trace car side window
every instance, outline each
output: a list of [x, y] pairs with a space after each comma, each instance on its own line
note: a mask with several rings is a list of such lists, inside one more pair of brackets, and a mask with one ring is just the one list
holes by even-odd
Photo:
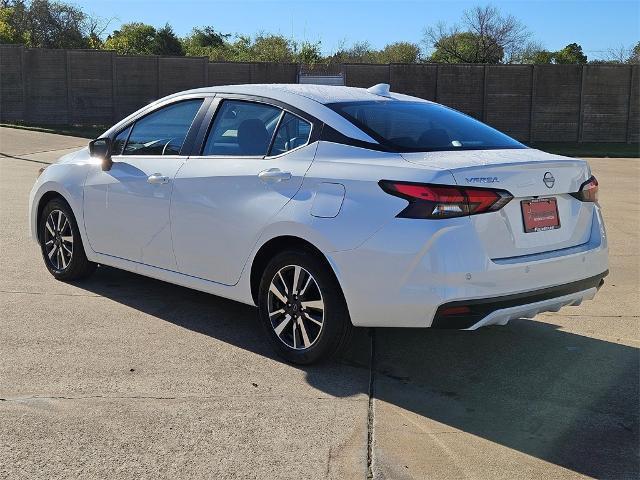
[[204, 99], [195, 99], [178, 102], [159, 109], [135, 122], [132, 128], [131, 133], [122, 154], [127, 155], [178, 155], [191, 125]]
[[297, 116], [287, 112], [283, 117], [278, 127], [274, 141], [269, 154], [271, 156], [278, 155], [294, 149], [304, 145], [308, 142], [311, 132], [311, 124]]
[[282, 111], [280, 108], [264, 104], [245, 101], [225, 100], [219, 108], [209, 132], [202, 155], [247, 156], [262, 156], [266, 155], [275, 129]]

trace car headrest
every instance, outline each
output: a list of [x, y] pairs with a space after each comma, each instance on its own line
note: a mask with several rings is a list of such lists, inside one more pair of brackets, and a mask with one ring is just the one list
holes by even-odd
[[242, 155], [264, 155], [268, 146], [270, 138], [264, 123], [258, 119], [246, 119], [239, 125], [237, 133], [238, 142]]
[[435, 147], [444, 147], [451, 146], [451, 140], [449, 135], [446, 130], [435, 128], [427, 130], [421, 134], [418, 143], [421, 145], [427, 145]]

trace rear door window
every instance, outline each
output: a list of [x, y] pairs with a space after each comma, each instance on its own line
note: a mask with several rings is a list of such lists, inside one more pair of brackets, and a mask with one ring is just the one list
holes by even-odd
[[311, 132], [311, 124], [297, 116], [287, 112], [284, 115], [278, 127], [274, 141], [270, 151], [269, 155], [273, 156], [282, 154], [306, 144], [309, 140]]
[[224, 100], [216, 115], [206, 140], [203, 155], [240, 156], [265, 156], [282, 112], [280, 108], [269, 105], [247, 101], [233, 100]]

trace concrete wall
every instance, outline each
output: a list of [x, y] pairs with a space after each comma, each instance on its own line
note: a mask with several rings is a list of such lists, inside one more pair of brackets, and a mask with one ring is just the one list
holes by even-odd
[[113, 122], [121, 119], [154, 100], [160, 98], [159, 89], [158, 70], [159, 66], [158, 57], [152, 56], [120, 56], [112, 55], [113, 67], [113, 78], [114, 86], [112, 106], [114, 113]]
[[[640, 66], [574, 65], [476, 65], [398, 64], [385, 65], [345, 64], [342, 69], [346, 86], [368, 87], [377, 83], [390, 83], [393, 91], [433, 100], [463, 111], [523, 141], [640, 142]], [[28, 49], [21, 46], [0, 45], [0, 121], [42, 124], [111, 124], [154, 100], [178, 91], [212, 85], [259, 83], [297, 83], [299, 68], [297, 64], [209, 62], [206, 57], [121, 56], [106, 51]]]
[[582, 141], [604, 141], [625, 142], [627, 138], [627, 129], [629, 102], [631, 84], [632, 70], [626, 69], [622, 71], [617, 66], [586, 66], [583, 71], [582, 82], [582, 118], [580, 135]]
[[24, 96], [26, 83], [23, 74], [23, 62], [24, 60], [23, 49], [19, 48], [0, 48], [0, 120], [7, 122], [24, 120], [25, 116], [25, 107]]
[[24, 51], [23, 70], [23, 77], [25, 81], [25, 117], [34, 123], [43, 124], [70, 123], [67, 77], [67, 52], [63, 50], [28, 49]]
[[112, 107], [113, 93], [113, 56], [108, 52], [77, 51], [69, 50], [67, 54], [67, 76], [69, 123], [74, 124], [99, 124], [102, 119], [112, 117], [113, 113]]
[[523, 140], [529, 140], [531, 125], [532, 66], [528, 65], [520, 66], [487, 66], [485, 70], [484, 83], [484, 90], [483, 121], [502, 131], [507, 132], [514, 137]]
[[0, 122], [20, 122], [36, 124], [110, 125], [154, 100], [179, 91], [213, 85], [252, 83], [293, 83], [297, 81], [298, 66], [293, 64], [249, 63], [210, 63], [207, 57], [121, 56], [109, 51], [32, 49], [14, 45], [0, 45]]
[[640, 67], [627, 65], [616, 66], [604, 65], [461, 65], [429, 64], [407, 65], [376, 65], [348, 64], [344, 66], [345, 85], [365, 87], [378, 83], [390, 83], [392, 90], [439, 102], [467, 113], [525, 142], [557, 141], [584, 142], [638, 142], [640, 138]]

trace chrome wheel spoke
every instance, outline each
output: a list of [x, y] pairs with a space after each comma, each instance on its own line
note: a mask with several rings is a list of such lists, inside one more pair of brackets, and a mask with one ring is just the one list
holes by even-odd
[[286, 298], [279, 290], [272, 281], [270, 288], [270, 292], [271, 292], [284, 304], [288, 303]]
[[47, 229], [50, 234], [50, 235], [54, 236], [55, 234], [55, 233], [52, 226], [49, 222], [52, 221], [52, 218], [50, 217], [45, 224], [45, 225]]
[[294, 266], [294, 275], [293, 280], [292, 291], [294, 294], [298, 294], [298, 285], [301, 272], [302, 268], [298, 266]]
[[278, 272], [278, 276], [285, 290], [285, 295], [287, 295], [289, 294], [289, 290], [281, 274], [281, 272]]
[[276, 334], [280, 336], [282, 332], [286, 327], [291, 320], [291, 316], [287, 314], [282, 322], [274, 329]]
[[324, 310], [324, 304], [322, 300], [314, 300], [312, 301], [304, 301], [300, 302], [305, 309], [309, 309]]
[[296, 329], [296, 322], [293, 322], [292, 325], [292, 330], [293, 348], [295, 349], [297, 348]]
[[311, 282], [312, 278], [310, 275], [309, 275], [305, 284], [303, 288], [300, 290], [299, 295], [300, 297], [304, 296], [305, 293]]
[[298, 323], [302, 337], [303, 341], [304, 347], [307, 348], [309, 347], [311, 343], [310, 341], [305, 327], [302, 318], [298, 318]]
[[67, 268], [72, 261], [73, 255], [73, 233], [70, 221], [64, 212], [60, 210], [53, 210], [49, 214], [45, 223], [44, 238], [44, 248], [49, 265], [58, 270], [63, 270]]
[[319, 321], [310, 316], [308, 313], [304, 313], [303, 316], [303, 318], [312, 322], [319, 326], [322, 326], [322, 322]]
[[61, 265], [62, 264], [62, 269], [66, 268], [67, 264], [65, 258], [65, 256], [62, 248], [58, 249], [58, 251]]
[[324, 301], [318, 284], [309, 271], [298, 265], [287, 265], [275, 273], [272, 279], [267, 296], [268, 316], [274, 332], [282, 343], [295, 350], [303, 350], [312, 347], [318, 340], [323, 330], [324, 324]]

